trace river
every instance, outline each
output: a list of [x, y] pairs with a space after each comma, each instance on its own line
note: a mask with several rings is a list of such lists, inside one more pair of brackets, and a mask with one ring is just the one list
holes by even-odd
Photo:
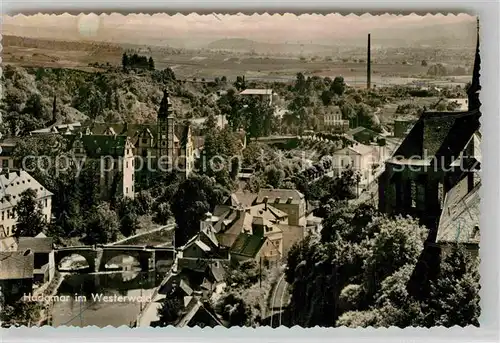
[[[111, 326], [117, 327], [124, 325], [128, 326], [137, 319], [139, 313], [165, 275], [165, 271], [142, 272], [138, 270], [121, 272], [90, 274], [71, 274], [66, 276], [59, 288], [57, 293], [59, 300], [53, 302], [51, 313], [52, 320], [51, 325], [55, 327], [60, 326], [73, 326], [82, 327], [93, 325], [100, 327]], [[108, 296], [107, 298], [95, 299], [100, 295]]]

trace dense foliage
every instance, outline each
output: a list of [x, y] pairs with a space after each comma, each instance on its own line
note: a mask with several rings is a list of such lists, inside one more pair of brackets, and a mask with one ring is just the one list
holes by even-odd
[[470, 254], [455, 246], [442, 259], [439, 276], [430, 281], [430, 293], [422, 300], [416, 300], [408, 292], [407, 287], [423, 247], [426, 230], [411, 218], [386, 218], [368, 205], [356, 206], [334, 201], [327, 209], [320, 243], [309, 237], [293, 247], [288, 256], [288, 267], [285, 278], [292, 286], [291, 312], [294, 324], [309, 327], [317, 325], [324, 326], [396, 326], [403, 327], [412, 325], [427, 326], [477, 325], [479, 312], [477, 261]]

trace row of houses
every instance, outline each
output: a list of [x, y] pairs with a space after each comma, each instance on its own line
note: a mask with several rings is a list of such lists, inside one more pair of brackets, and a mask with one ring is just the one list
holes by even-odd
[[223, 319], [218, 316], [210, 304], [220, 297], [226, 285], [225, 280], [226, 266], [252, 260], [256, 262], [262, 267], [275, 264], [282, 259], [294, 243], [302, 239], [314, 229], [313, 224], [307, 217], [306, 201], [303, 195], [295, 190], [263, 189], [257, 193], [235, 192], [223, 204], [216, 206], [214, 213], [207, 213], [201, 222], [198, 233], [177, 250], [175, 259], [171, 271], [159, 287], [160, 298], [176, 298], [181, 306], [181, 315], [174, 324], [178, 327], [189, 326], [209, 326], [226, 325]]
[[31, 294], [35, 287], [38, 287], [52, 280], [55, 272], [55, 265], [53, 239], [46, 236], [42, 233], [34, 237], [19, 237], [17, 238], [6, 236], [4, 231], [0, 231], [0, 285], [5, 301], [10, 302], [15, 301], [24, 295]]

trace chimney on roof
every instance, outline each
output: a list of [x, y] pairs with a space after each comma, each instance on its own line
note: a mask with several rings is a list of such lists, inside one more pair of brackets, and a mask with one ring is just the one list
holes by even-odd
[[279, 197], [280, 196], [276, 197], [274, 202], [277, 203], [279, 203], [281, 198]]
[[288, 197], [287, 202], [287, 204], [291, 204], [293, 200], [293, 197]]
[[368, 34], [367, 53], [367, 89], [370, 89], [371, 87], [371, 34]]
[[263, 198], [263, 202], [265, 205], [265, 210], [267, 210], [267, 205], [269, 198], [268, 196], [264, 196]]

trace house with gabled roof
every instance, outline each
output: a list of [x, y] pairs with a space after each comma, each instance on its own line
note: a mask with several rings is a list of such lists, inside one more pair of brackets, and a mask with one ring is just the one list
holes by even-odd
[[52, 215], [51, 212], [51, 200], [53, 194], [44, 187], [25, 170], [17, 170], [13, 171], [9, 170], [5, 170], [0, 176], [0, 223], [3, 227], [5, 236], [12, 236], [15, 232], [17, 221], [17, 217], [14, 211], [14, 208], [21, 198], [21, 194], [25, 191], [29, 189], [36, 191], [36, 200], [40, 203], [42, 211], [46, 221], [50, 223]]
[[0, 251], [0, 285], [4, 299], [7, 303], [14, 302], [19, 299], [25, 294], [31, 293], [33, 288], [34, 260], [34, 255], [32, 251], [29, 250], [25, 251]]

